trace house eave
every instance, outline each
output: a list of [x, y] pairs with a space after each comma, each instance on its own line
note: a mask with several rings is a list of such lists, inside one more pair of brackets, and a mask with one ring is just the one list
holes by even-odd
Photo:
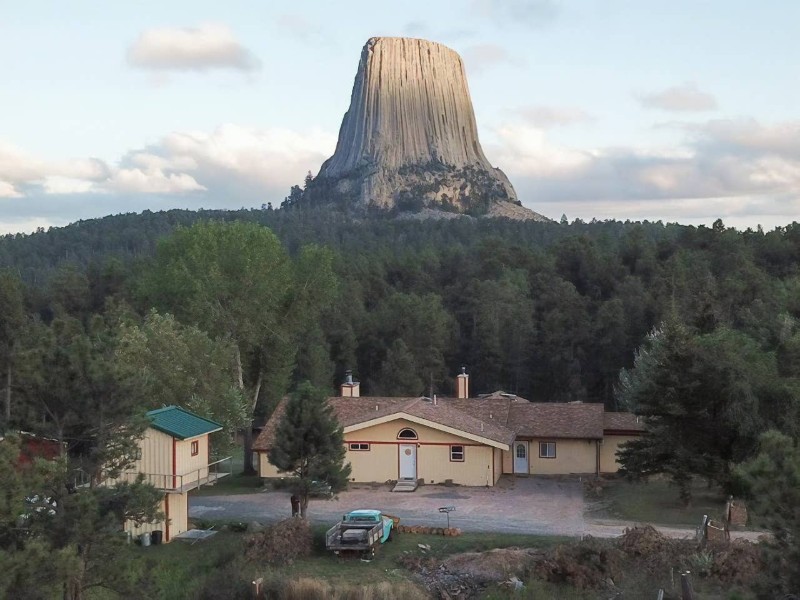
[[412, 415], [405, 412], [398, 412], [347, 426], [343, 428], [344, 433], [348, 433], [400, 419], [405, 419], [414, 423], [430, 427], [434, 429], [448, 433], [506, 451], [510, 451], [510, 445], [502, 442], [474, 434], [433, 421]]

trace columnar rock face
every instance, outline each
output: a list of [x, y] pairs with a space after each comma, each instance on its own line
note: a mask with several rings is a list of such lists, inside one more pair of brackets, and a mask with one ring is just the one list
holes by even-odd
[[337, 199], [364, 208], [404, 209], [439, 208], [454, 212], [488, 213], [495, 202], [519, 203], [513, 188], [505, 175], [489, 163], [481, 148], [462, 60], [456, 52], [440, 44], [418, 39], [396, 38], [371, 38], [363, 48], [348, 110], [343, 119], [335, 153], [324, 164], [308, 191], [312, 197]]

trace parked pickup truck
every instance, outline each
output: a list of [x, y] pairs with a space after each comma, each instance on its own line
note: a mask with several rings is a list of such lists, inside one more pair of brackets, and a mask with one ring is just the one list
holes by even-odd
[[358, 552], [364, 555], [374, 555], [377, 547], [391, 539], [393, 534], [394, 528], [399, 522], [399, 518], [384, 514], [380, 510], [363, 509], [352, 511], [344, 515], [340, 521], [326, 532], [326, 548], [338, 555], [344, 552]]

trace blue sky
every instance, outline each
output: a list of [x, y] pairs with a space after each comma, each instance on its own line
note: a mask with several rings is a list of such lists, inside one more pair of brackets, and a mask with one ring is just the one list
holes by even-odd
[[771, 228], [796, 221], [800, 206], [800, 43], [794, 24], [800, 21], [800, 4], [782, 1], [488, 0], [377, 2], [268, 1], [50, 2], [26, 1], [0, 4], [0, 233], [26, 231], [114, 213], [173, 208], [237, 208], [279, 203], [289, 190], [333, 152], [341, 119], [347, 107], [361, 47], [371, 36], [411, 36], [441, 42], [458, 51], [464, 59], [482, 144], [489, 159], [507, 173], [524, 205], [554, 218], [658, 220], [709, 224], [719, 217], [731, 226]]

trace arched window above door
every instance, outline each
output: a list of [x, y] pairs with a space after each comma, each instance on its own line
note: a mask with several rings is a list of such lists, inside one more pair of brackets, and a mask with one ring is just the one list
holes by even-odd
[[403, 428], [398, 434], [398, 439], [417, 440], [418, 436], [416, 432], [412, 429], [408, 428]]

